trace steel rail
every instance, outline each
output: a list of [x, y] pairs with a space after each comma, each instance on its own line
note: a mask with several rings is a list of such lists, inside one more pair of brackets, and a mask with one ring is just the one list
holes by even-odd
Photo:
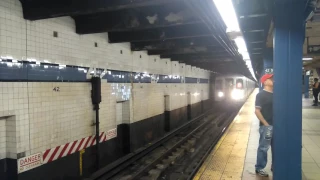
[[103, 179], [107, 179], [113, 177], [131, 164], [137, 160], [143, 157], [152, 151], [160, 146], [165, 142], [166, 142], [182, 131], [187, 128], [194, 123], [206, 117], [208, 113], [210, 113], [214, 109], [210, 109], [203, 114], [199, 116], [188, 122], [182, 126], [165, 135], [165, 136], [160, 139], [155, 141], [156, 142], [152, 142], [150, 146], [143, 148], [140, 149], [135, 152], [131, 153], [109, 165], [99, 170], [92, 174], [90, 178], [85, 178], [85, 180], [94, 180], [99, 179], [103, 177]]

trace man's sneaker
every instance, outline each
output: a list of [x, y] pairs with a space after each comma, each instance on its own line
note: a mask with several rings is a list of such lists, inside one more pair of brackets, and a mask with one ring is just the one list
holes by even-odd
[[268, 177], [269, 176], [267, 172], [265, 170], [261, 169], [262, 170], [256, 170], [256, 173], [261, 176], [264, 177]]

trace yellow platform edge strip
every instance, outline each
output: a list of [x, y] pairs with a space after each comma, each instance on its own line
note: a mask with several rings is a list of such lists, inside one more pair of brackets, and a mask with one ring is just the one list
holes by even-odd
[[[246, 102], [245, 102], [239, 111], [237, 115], [232, 122], [228, 127], [226, 131], [220, 139], [210, 154], [212, 154], [214, 155], [221, 145], [225, 138], [229, 132], [229, 131], [233, 126], [237, 118], [238, 118], [242, 111]], [[199, 180], [204, 172], [208, 165], [208, 164], [213, 156], [211, 155], [212, 156], [208, 156], [205, 161], [200, 168], [195, 176], [194, 176], [193, 180]]]

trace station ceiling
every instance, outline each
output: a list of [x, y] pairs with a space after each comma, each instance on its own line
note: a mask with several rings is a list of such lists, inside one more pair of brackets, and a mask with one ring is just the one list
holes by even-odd
[[232, 0], [237, 16], [240, 28], [243, 34], [250, 57], [251, 61], [256, 77], [259, 77], [256, 70], [262, 69], [263, 63], [263, 54], [266, 47], [267, 38], [269, 34], [269, 32], [272, 16], [272, 12], [273, 0]]
[[[71, 16], [75, 21], [77, 34], [87, 34], [108, 32], [108, 39], [110, 43], [130, 42], [132, 51], [148, 51], [148, 55], [159, 55], [163, 58], [171, 58], [171, 60], [199, 67], [204, 69], [223, 74], [236, 73], [252, 78], [251, 74], [241, 56], [238, 52], [235, 43], [231, 41], [226, 32], [226, 27], [221, 17], [212, 0], [109, 0], [20, 0], [23, 7], [24, 18], [28, 20], [38, 20], [66, 16]], [[248, 30], [247, 38], [252, 38], [252, 41], [258, 41], [260, 37], [265, 40], [266, 35], [264, 31], [250, 32], [256, 30], [260, 30], [259, 27]], [[254, 22], [261, 24], [258, 20], [251, 22], [242, 22], [255, 25]], [[250, 15], [243, 12], [242, 15]], [[254, 9], [250, 14], [255, 13]], [[241, 21], [245, 20], [240, 17]], [[263, 19], [267, 17], [260, 17]]]
[[[249, 53], [253, 68], [255, 72], [256, 77], [259, 77], [259, 70], [261, 70], [263, 66], [263, 56], [265, 47], [273, 47], [273, 18], [272, 20], [274, 6], [275, 6], [278, 0], [232, 0], [238, 17], [240, 27], [244, 36]], [[303, 61], [304, 67], [312, 67], [316, 66], [320, 67], [320, 54], [308, 53], [308, 45], [320, 45], [320, 1], [318, 0], [300, 0], [305, 2], [305, 11], [306, 27], [305, 42], [303, 47], [303, 51], [304, 57], [310, 57], [314, 59], [311, 61]]]
[[308, 48], [310, 48], [310, 44], [312, 46], [319, 46], [320, 48], [320, 1], [318, 0], [316, 5], [316, 9], [315, 10], [308, 19], [306, 25], [306, 37], [303, 49], [304, 58], [305, 57], [313, 58], [311, 59], [313, 60], [303, 61], [304, 67], [308, 69], [315, 68], [315, 67], [318, 68], [320, 67], [320, 54], [318, 53], [312, 53], [308, 52]]

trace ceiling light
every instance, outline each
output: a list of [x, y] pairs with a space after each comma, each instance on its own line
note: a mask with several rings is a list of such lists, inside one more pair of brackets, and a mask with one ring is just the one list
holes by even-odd
[[238, 48], [238, 52], [243, 56], [243, 60], [247, 60], [250, 59], [247, 49], [246, 44], [243, 38], [244, 37], [239, 36], [241, 37], [238, 37], [234, 40]]
[[240, 30], [238, 22], [233, 5], [231, 0], [213, 0], [215, 5], [217, 8], [224, 22], [227, 27], [227, 32], [231, 32], [234, 31], [239, 32]]
[[[232, 32], [237, 32], [241, 34], [240, 28], [239, 25], [234, 6], [233, 5], [232, 0], [213, 0], [213, 1], [221, 16], [224, 22], [227, 27], [227, 33]], [[249, 54], [247, 49], [246, 44], [243, 37], [241, 36], [237, 37], [234, 40], [238, 48], [238, 52], [241, 54], [244, 61], [249, 61], [251, 62]], [[253, 70], [250, 62], [249, 70], [251, 74], [254, 78], [255, 80], [255, 74], [254, 76]]]
[[302, 60], [306, 61], [311, 60], [313, 60], [313, 58], [303, 58]]

